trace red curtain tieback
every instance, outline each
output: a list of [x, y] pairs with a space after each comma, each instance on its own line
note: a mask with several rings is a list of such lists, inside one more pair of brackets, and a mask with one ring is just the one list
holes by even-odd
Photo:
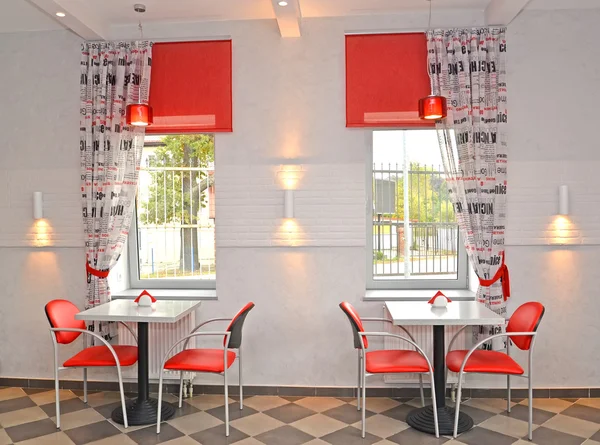
[[510, 285], [509, 272], [507, 267], [504, 261], [504, 253], [502, 256], [502, 263], [500, 267], [495, 274], [492, 279], [486, 280], [479, 277], [479, 284], [484, 287], [488, 287], [500, 280], [501, 282], [504, 300], [505, 302], [510, 296]]
[[107, 278], [109, 275], [109, 270], [99, 270], [92, 268], [86, 261], [86, 270], [88, 274], [95, 276], [99, 278]]

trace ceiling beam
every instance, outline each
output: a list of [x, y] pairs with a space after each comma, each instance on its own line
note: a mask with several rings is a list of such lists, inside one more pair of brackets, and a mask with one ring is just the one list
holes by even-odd
[[[69, 29], [81, 37], [86, 40], [106, 40], [108, 33], [106, 27], [91, 14], [81, 8], [77, 9], [69, 6], [69, 2], [65, 2], [62, 0], [27, 0], [28, 2], [45, 12], [62, 25]], [[62, 12], [67, 15], [61, 19], [56, 16], [57, 12]]]
[[531, 0], [491, 0], [485, 11], [485, 21], [486, 25], [507, 25], [511, 23], [530, 1]]
[[275, 13], [281, 36], [282, 38], [301, 37], [300, 21], [301, 23], [301, 11], [300, 9], [299, 0], [286, 0], [287, 4], [286, 6], [279, 5], [280, 0], [271, 0], [273, 8]]

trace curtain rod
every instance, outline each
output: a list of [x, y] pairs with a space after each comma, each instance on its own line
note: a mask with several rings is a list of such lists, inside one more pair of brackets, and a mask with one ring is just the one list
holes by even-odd
[[[344, 31], [345, 35], [377, 34], [391, 34], [414, 33], [426, 33], [428, 29], [426, 28], [412, 28], [406, 29], [389, 29], [383, 30], [379, 29], [375, 30], [371, 30], [367, 29], [363, 30], [354, 30]], [[432, 27], [432, 29], [467, 29], [490, 28], [506, 28], [508, 25], [471, 25], [469, 26], [462, 26], [440, 27]]]
[[[146, 37], [142, 40], [147, 41], [151, 41], [155, 43], [180, 42], [208, 41], [227, 40], [232, 40], [231, 35], [218, 35], [214, 36], [199, 37], [189, 38], [182, 37], [164, 38], [152, 38]], [[124, 39], [97, 40], [84, 40], [90, 43], [111, 42], [134, 41], [138, 41], [142, 39], [134, 39], [122, 38]]]

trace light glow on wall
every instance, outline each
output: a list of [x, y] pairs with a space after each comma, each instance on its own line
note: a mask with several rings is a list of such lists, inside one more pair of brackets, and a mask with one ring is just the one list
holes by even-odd
[[293, 190], [297, 189], [299, 184], [301, 180], [304, 175], [304, 171], [302, 165], [281, 165], [277, 174], [281, 184], [282, 188], [286, 190]]
[[574, 235], [574, 226], [568, 217], [561, 215], [556, 215], [553, 219], [550, 229], [550, 244], [563, 245], [572, 243], [569, 240], [573, 239]]
[[[23, 268], [19, 277], [20, 287], [24, 295], [29, 295], [43, 293], [49, 301], [51, 295], [61, 298], [70, 298], [66, 292], [64, 277], [70, 275], [66, 270], [61, 270], [56, 252], [45, 250], [35, 250], [28, 254]], [[36, 277], [36, 279], [31, 279], [31, 277]]]
[[295, 247], [300, 245], [299, 235], [300, 233], [300, 229], [295, 219], [285, 219], [280, 227], [279, 232], [280, 232], [278, 237], [288, 245]]
[[31, 233], [32, 245], [35, 247], [47, 247], [52, 245], [53, 232], [52, 228], [46, 219], [37, 219], [34, 223], [31, 229]]

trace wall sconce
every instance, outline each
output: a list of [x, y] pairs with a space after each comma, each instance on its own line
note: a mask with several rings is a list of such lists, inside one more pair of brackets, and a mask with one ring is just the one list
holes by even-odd
[[289, 219], [294, 218], [294, 190], [288, 189], [284, 191], [284, 218]]
[[568, 186], [566, 185], [561, 185], [559, 188], [559, 209], [558, 214], [564, 216], [569, 215], [569, 199]]
[[43, 197], [42, 192], [33, 192], [33, 218], [37, 220], [42, 219], [43, 217]]

